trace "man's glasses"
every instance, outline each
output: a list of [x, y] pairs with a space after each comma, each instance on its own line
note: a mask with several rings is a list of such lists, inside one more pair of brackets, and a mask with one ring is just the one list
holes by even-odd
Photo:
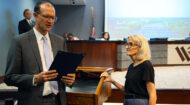
[[134, 46], [139, 46], [140, 48], [140, 45], [139, 44], [135, 44], [131, 42], [127, 42], [126, 41], [125, 46], [128, 46], [130, 48]]
[[47, 19], [51, 19], [54, 20], [55, 23], [57, 21], [57, 17], [56, 16], [52, 16], [42, 15], [41, 16]]
[[57, 21], [57, 17], [55, 16], [53, 16], [43, 15], [37, 12], [39, 14], [46, 19], [50, 19], [54, 20], [55, 23]]

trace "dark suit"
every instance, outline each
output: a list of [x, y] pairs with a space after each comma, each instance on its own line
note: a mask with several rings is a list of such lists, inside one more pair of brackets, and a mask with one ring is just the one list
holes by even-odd
[[19, 30], [19, 34], [25, 33], [26, 32], [30, 30], [31, 30], [35, 23], [32, 21], [32, 25], [29, 24], [26, 19], [22, 19], [24, 20], [19, 21], [18, 30]]
[[[38, 84], [37, 86], [33, 86], [33, 77], [34, 75], [43, 71], [42, 66], [41, 58], [40, 55], [37, 42], [36, 37], [33, 30], [30, 31], [25, 33], [14, 38], [11, 47], [9, 51], [6, 69], [4, 82], [8, 85], [10, 86], [14, 86], [18, 87], [19, 98], [18, 99], [18, 105], [42, 105], [41, 102], [45, 98], [42, 95], [44, 84], [45, 83]], [[59, 50], [63, 51], [66, 50], [66, 45], [64, 41], [61, 37], [55, 35], [49, 34], [54, 57]], [[59, 89], [60, 97], [62, 105], [66, 105], [65, 90], [65, 86], [66, 85], [61, 82], [58, 83]]]

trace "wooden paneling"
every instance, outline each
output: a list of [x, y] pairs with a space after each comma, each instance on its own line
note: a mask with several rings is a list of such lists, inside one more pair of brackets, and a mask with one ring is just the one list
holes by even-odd
[[[80, 91], [80, 88], [77, 89], [79, 91], [75, 91], [75, 90], [72, 92], [73, 91], [69, 92], [66, 93], [67, 97], [67, 105], [102, 105], [104, 101], [105, 102], [111, 94], [111, 87], [110, 83], [106, 83], [102, 82], [104, 81], [104, 78], [101, 78], [99, 82], [95, 92], [89, 93], [87, 91], [87, 93]], [[85, 81], [88, 83], [88, 80]], [[81, 88], [82, 88], [86, 87], [84, 86], [82, 87]], [[86, 85], [88, 85], [87, 83]], [[88, 88], [87, 86], [86, 88]]]
[[[121, 62], [117, 62], [119, 61], [117, 58], [117, 53], [119, 56], [120, 52], [117, 52], [117, 47], [118, 45], [122, 45], [126, 42], [122, 41], [92, 41], [84, 40], [80, 40], [78, 41], [67, 41], [67, 43], [68, 51], [71, 52], [85, 53], [86, 55], [83, 60], [80, 66], [93, 67], [113, 67], [115, 71], [119, 69], [125, 69], [127, 68], [122, 68], [117, 65], [120, 65], [122, 61], [123, 63], [122, 59]], [[150, 45], [174, 44], [190, 44], [190, 41], [149, 41]], [[167, 64], [166, 62], [164, 63], [158, 58], [154, 58], [153, 61], [154, 59], [156, 63], [152, 65], [164, 66], [177, 65], [175, 66], [182, 65], [188, 65], [186, 64]], [[164, 58], [161, 60], [166, 59], [168, 58]]]
[[[187, 89], [157, 89], [157, 103], [160, 104], [190, 104], [190, 88], [189, 90]], [[108, 98], [107, 102], [123, 102], [124, 96], [123, 92], [121, 90], [117, 89], [113, 89], [112, 92], [111, 96]]]
[[112, 91], [111, 95], [106, 102], [113, 102], [122, 103], [124, 99], [124, 92], [118, 89], [112, 89]]
[[82, 53], [86, 54], [80, 66], [95, 67], [113, 67], [115, 70], [117, 67], [117, 46], [116, 42], [102, 41], [67, 41], [67, 47], [69, 52]]
[[157, 103], [161, 103], [162, 105], [162, 103], [169, 104], [190, 104], [190, 89], [158, 89], [157, 92], [158, 97], [157, 99]]
[[150, 44], [190, 44], [190, 41], [186, 41], [180, 40], [182, 41], [149, 41]]
[[[102, 77], [99, 81], [99, 77], [95, 78], [93, 76], [93, 81], [91, 77], [81, 78], [80, 77], [76, 79], [76, 82], [73, 88], [74, 89], [68, 89], [66, 95], [67, 93], [67, 105], [102, 105], [108, 98], [111, 94], [111, 84], [107, 82], [104, 82], [104, 79], [106, 78]], [[78, 67], [77, 70], [82, 70], [83, 72], [90, 71], [89, 73], [93, 73], [94, 69], [91, 69], [94, 67]], [[101, 73], [106, 70], [108, 68], [102, 68], [98, 67], [100, 68], [96, 68], [102, 70], [104, 70], [98, 73]], [[94, 74], [95, 73], [97, 73], [97, 70], [95, 70]], [[81, 69], [85, 69], [84, 71]], [[88, 69], [90, 70], [87, 70]]]
[[113, 71], [113, 68], [105, 67], [84, 67], [78, 66], [76, 70], [77, 71], [81, 70], [85, 72], [100, 72], [109, 71], [107, 72], [112, 71]]

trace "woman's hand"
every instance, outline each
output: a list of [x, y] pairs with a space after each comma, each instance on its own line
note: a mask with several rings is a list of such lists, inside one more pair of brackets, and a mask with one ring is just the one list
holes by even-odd
[[114, 81], [111, 77], [107, 72], [103, 72], [100, 77], [105, 77], [104, 83], [105, 82], [113, 82]]
[[119, 83], [113, 80], [110, 75], [106, 72], [103, 72], [100, 77], [105, 77], [104, 83], [105, 82], [110, 82], [118, 88], [122, 90], [123, 92], [124, 90], [123, 84], [122, 86], [120, 83]]

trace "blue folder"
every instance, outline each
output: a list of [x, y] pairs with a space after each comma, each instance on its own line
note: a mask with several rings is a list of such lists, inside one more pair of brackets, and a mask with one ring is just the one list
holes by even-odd
[[62, 76], [66, 76], [69, 73], [75, 73], [75, 71], [78, 66], [81, 62], [84, 57], [84, 54], [80, 53], [73, 53], [61, 51], [58, 51], [54, 59], [54, 60], [51, 65], [49, 69], [50, 70], [56, 70], [58, 74], [57, 78], [53, 79], [54, 80], [58, 81], [60, 80]]

